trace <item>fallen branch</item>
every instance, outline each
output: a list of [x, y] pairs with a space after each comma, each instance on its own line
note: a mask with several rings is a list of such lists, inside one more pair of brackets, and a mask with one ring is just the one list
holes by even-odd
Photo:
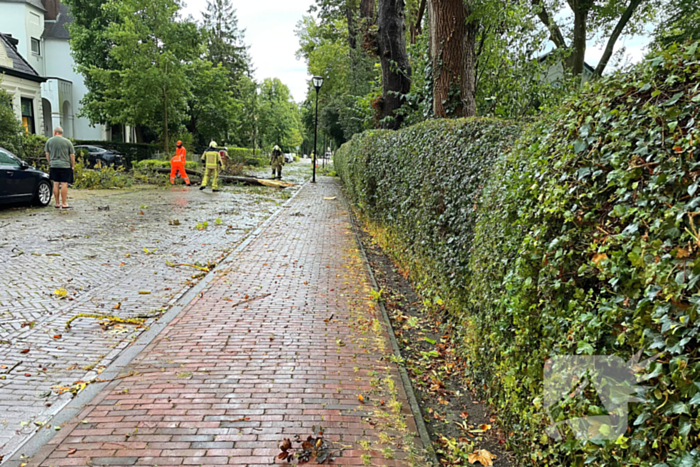
[[79, 313], [66, 322], [65, 328], [70, 329], [73, 321], [79, 318], [85, 318], [104, 319], [114, 323], [140, 325], [144, 323], [146, 319], [134, 318], [119, 318], [119, 317], [100, 314]]
[[[219, 175], [219, 180], [226, 182], [230, 182], [241, 183], [256, 186], [266, 186], [278, 188], [287, 188], [295, 185], [291, 183], [278, 180], [264, 179], [259, 179], [251, 177]], [[154, 168], [153, 170], [157, 173], [170, 174], [170, 169], [164, 168]], [[194, 175], [202, 178], [203, 174], [197, 171], [187, 170], [188, 175]]]
[[192, 264], [187, 264], [183, 263], [175, 264], [170, 262], [166, 260], [166, 265], [170, 267], [176, 267], [185, 266], [195, 268], [208, 273], [210, 271], [208, 268], [202, 267]]
[[10, 374], [11, 372], [12, 371], [21, 364], [24, 362], [22, 361], [18, 361], [18, 362], [13, 365], [13, 366], [6, 370], [3, 374]]
[[251, 302], [255, 300], [265, 298], [271, 295], [270, 293], [266, 294], [248, 299], [236, 303], [231, 307], [233, 308], [238, 306], [244, 304]]

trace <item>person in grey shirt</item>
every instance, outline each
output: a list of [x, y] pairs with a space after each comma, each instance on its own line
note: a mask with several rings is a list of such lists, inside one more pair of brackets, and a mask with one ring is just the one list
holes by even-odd
[[49, 176], [53, 182], [53, 190], [56, 203], [56, 208], [69, 209], [72, 207], [67, 204], [67, 194], [68, 184], [73, 183], [73, 171], [75, 164], [75, 152], [71, 141], [63, 137], [63, 129], [60, 127], [56, 127], [53, 132], [54, 136], [47, 141], [45, 145], [45, 151], [50, 170]]

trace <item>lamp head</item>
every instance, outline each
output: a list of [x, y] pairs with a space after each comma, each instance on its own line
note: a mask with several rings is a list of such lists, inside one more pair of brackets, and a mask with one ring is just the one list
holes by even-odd
[[317, 91], [322, 87], [324, 80], [324, 78], [319, 76], [315, 76], [312, 78], [312, 82], [314, 86]]

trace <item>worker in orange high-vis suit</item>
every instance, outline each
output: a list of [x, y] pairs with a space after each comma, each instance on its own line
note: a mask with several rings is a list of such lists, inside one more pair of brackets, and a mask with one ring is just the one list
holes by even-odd
[[176, 145], [177, 147], [176, 151], [176, 155], [171, 160], [171, 169], [170, 180], [172, 185], [176, 184], [175, 183], [175, 178], [178, 173], [185, 181], [186, 185], [190, 186], [190, 181], [185, 169], [186, 161], [186, 155], [187, 151], [183, 146], [181, 141], [177, 141]]

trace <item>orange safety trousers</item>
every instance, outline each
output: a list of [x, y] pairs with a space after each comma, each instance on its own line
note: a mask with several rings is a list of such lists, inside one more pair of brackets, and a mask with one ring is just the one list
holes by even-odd
[[185, 162], [177, 156], [171, 160], [171, 171], [170, 178], [171, 184], [174, 184], [176, 175], [179, 171], [181, 177], [182, 177], [187, 185], [190, 185], [190, 181], [185, 169]]

